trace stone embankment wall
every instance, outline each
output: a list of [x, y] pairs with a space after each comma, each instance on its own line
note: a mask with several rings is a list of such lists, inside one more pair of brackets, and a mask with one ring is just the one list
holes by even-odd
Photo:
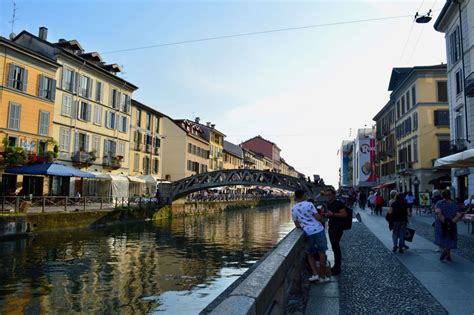
[[129, 208], [120, 208], [109, 210], [46, 213], [12, 214], [0, 215], [0, 239], [26, 235], [29, 233], [65, 229], [88, 227], [97, 227], [128, 222], [136, 222], [153, 219], [158, 220], [164, 218], [177, 217], [189, 215], [201, 215], [235, 209], [241, 209], [287, 202], [290, 200], [279, 199], [277, 200], [262, 200], [218, 202], [175, 204], [158, 209], [154, 208], [137, 207]]
[[247, 272], [233, 285], [225, 291], [202, 311], [200, 315], [209, 314], [286, 314], [287, 297], [289, 296], [290, 291], [297, 290], [301, 287], [300, 278], [301, 268], [305, 265], [303, 264], [304, 254], [304, 237], [301, 229], [294, 229], [270, 252], [266, 255]]

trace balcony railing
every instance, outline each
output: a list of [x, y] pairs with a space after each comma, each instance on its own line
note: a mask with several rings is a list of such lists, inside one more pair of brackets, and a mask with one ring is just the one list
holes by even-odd
[[461, 152], [467, 149], [467, 143], [465, 139], [455, 139], [450, 141], [450, 150], [451, 154], [453, 154]]
[[89, 165], [92, 163], [92, 159], [90, 153], [82, 151], [76, 151], [72, 156], [72, 158], [73, 164], [78, 165]]
[[410, 162], [405, 162], [397, 164], [396, 169], [397, 173], [402, 173], [407, 171], [411, 169], [412, 167], [412, 163]]
[[116, 156], [104, 156], [103, 161], [103, 167], [106, 168], [114, 169], [118, 169], [121, 167], [122, 159], [121, 159]]
[[469, 76], [465, 78], [465, 92], [466, 96], [473, 97], [474, 97], [474, 72], [472, 72]]

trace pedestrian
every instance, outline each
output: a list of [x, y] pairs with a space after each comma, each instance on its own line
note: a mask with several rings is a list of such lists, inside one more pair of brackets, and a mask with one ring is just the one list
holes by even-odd
[[412, 192], [410, 191], [409, 191], [406, 196], [405, 199], [407, 203], [408, 211], [408, 215], [410, 216], [412, 215], [413, 207], [415, 199], [415, 198]]
[[375, 195], [373, 191], [372, 190], [369, 194], [368, 201], [368, 205], [371, 211], [371, 214], [374, 214], [375, 206]]
[[[321, 223], [322, 217], [318, 214], [316, 209], [312, 203], [304, 200], [304, 196], [305, 194], [303, 190], [295, 190], [295, 201], [296, 203], [291, 210], [293, 222], [297, 228], [302, 228], [305, 233], [305, 240], [307, 259], [313, 275], [308, 280], [311, 282], [317, 281], [326, 282], [330, 280], [326, 272], [326, 259], [327, 241], [324, 228]], [[317, 252], [320, 261], [319, 272], [317, 270], [314, 256]]]
[[408, 206], [403, 193], [397, 193], [395, 199], [390, 203], [390, 207], [388, 211], [389, 216], [392, 227], [393, 252], [397, 252], [402, 253], [404, 252], [405, 242], [405, 232], [407, 227], [408, 221]]
[[361, 191], [359, 195], [359, 207], [363, 210], [365, 210], [366, 205], [367, 201], [367, 196], [365, 192], [363, 191]]
[[382, 213], [382, 206], [384, 201], [382, 196], [380, 192], [376, 192], [375, 197], [375, 214], [377, 215], [381, 215]]
[[343, 227], [344, 220], [347, 216], [347, 213], [345, 209], [345, 205], [340, 201], [336, 199], [336, 190], [330, 188], [325, 191], [325, 195], [327, 200], [327, 211], [326, 215], [329, 219], [328, 228], [328, 232], [330, 241], [334, 255], [335, 260], [334, 265], [331, 269], [332, 275], [339, 275], [341, 271], [341, 263], [342, 257], [340, 245], [340, 241], [343, 235], [344, 228]]
[[464, 213], [459, 208], [451, 199], [451, 192], [448, 190], [443, 190], [441, 194], [443, 199], [437, 202], [435, 206], [435, 212], [436, 216], [435, 225], [435, 239], [434, 243], [440, 247], [441, 251], [440, 261], [446, 260], [452, 261], [451, 250], [457, 248], [457, 222], [463, 217]]

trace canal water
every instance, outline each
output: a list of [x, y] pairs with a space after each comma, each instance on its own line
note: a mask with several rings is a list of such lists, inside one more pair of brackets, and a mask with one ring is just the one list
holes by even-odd
[[190, 217], [136, 224], [127, 224], [93, 230], [89, 229], [80, 229], [46, 233], [20, 240], [0, 242], [0, 314], [17, 313], [37, 314], [42, 313], [64, 314], [69, 313], [149, 313], [196, 314], [223, 291], [290, 231], [293, 227], [288, 203], [278, 206], [230, 211], [208, 216]]

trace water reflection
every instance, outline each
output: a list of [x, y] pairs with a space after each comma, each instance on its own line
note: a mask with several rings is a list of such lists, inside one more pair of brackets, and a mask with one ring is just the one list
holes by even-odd
[[0, 313], [94, 313], [99, 312], [142, 313], [159, 312], [189, 314], [198, 312], [217, 296], [252, 264], [291, 230], [292, 224], [288, 205], [269, 208], [232, 211], [204, 217], [189, 217], [150, 223], [120, 225], [98, 230], [82, 229], [43, 234], [34, 238], [0, 243]]

